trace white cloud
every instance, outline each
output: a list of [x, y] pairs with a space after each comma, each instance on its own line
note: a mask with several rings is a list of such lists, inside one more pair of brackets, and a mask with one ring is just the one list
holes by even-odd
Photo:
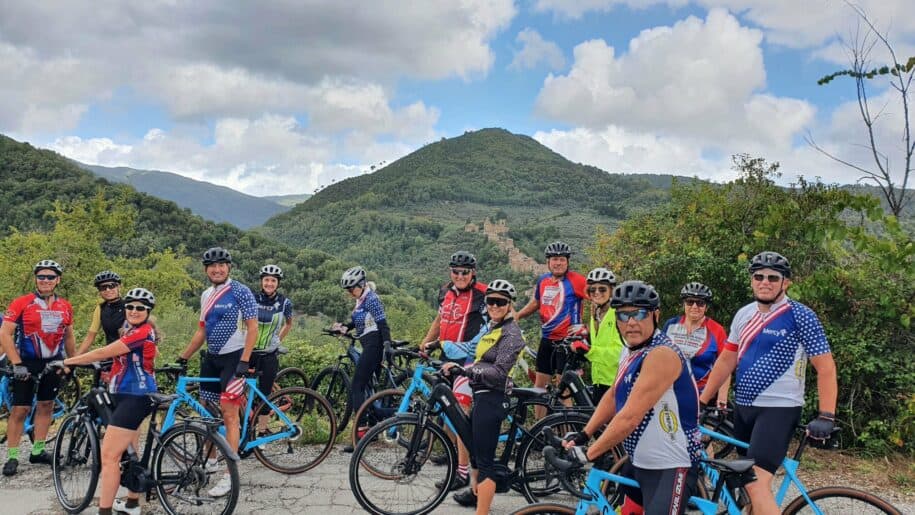
[[532, 69], [538, 67], [543, 61], [551, 70], [558, 70], [565, 67], [565, 57], [557, 44], [551, 41], [545, 40], [535, 29], [525, 28], [518, 33], [516, 41], [522, 45], [520, 49], [516, 50], [512, 61], [508, 68], [513, 69]]

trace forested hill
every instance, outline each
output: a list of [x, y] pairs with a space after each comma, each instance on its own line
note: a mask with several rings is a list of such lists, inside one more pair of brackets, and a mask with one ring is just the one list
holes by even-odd
[[290, 208], [270, 199], [251, 196], [230, 188], [192, 179], [170, 172], [132, 169], [125, 167], [108, 167], [80, 164], [80, 166], [109, 181], [129, 184], [139, 191], [167, 200], [171, 200], [181, 207], [189, 209], [206, 219], [221, 222], [226, 222], [242, 229], [248, 229], [262, 224], [272, 216], [286, 211]]
[[594, 167], [572, 163], [529, 137], [498, 129], [486, 129], [430, 144], [376, 172], [352, 178], [327, 187], [293, 209], [268, 221], [263, 230], [282, 242], [322, 250], [394, 275], [400, 284], [420, 284], [412, 280], [418, 276], [432, 276], [436, 282], [442, 280], [448, 255], [458, 248], [466, 248], [483, 255], [483, 276], [509, 275], [505, 253], [494, 250], [481, 234], [467, 232], [467, 224], [480, 226], [486, 218], [504, 220], [514, 244], [531, 257], [542, 261], [542, 248], [551, 240], [563, 238], [580, 252], [592, 242], [598, 225], [609, 231], [630, 214], [667, 201], [667, 189], [655, 187], [639, 177], [610, 174]]

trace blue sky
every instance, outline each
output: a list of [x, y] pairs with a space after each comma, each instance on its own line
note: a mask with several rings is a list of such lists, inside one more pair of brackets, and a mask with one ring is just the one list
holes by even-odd
[[[75, 2], [54, 6], [0, 0], [0, 89], [0, 132], [93, 164], [167, 170], [259, 195], [311, 192], [333, 180], [361, 173], [372, 164], [392, 161], [434, 140], [493, 125], [531, 136], [570, 159], [615, 172], [668, 172], [719, 180], [732, 178], [728, 156], [742, 151], [782, 162], [787, 182], [798, 174], [841, 183], [853, 182], [858, 175], [815, 151], [804, 140], [809, 135], [839, 157], [868, 164], [856, 145], [862, 137], [851, 80], [817, 87], [817, 78], [846, 66], [841, 39], [855, 29], [857, 17], [847, 4], [834, 0], [533, 0], [468, 0], [461, 2], [379, 2], [358, 5], [337, 2], [226, 4], [217, 1], [125, 3], [111, 1]], [[859, 4], [879, 28], [886, 30], [901, 56], [915, 55], [915, 9], [904, 0], [868, 1]], [[901, 124], [898, 102], [884, 82], [873, 82], [872, 95], [879, 104], [889, 106], [877, 136], [890, 139]], [[885, 59], [878, 46], [873, 60]]]

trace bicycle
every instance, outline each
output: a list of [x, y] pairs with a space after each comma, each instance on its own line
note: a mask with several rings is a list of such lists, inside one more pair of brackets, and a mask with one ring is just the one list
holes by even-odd
[[[239, 496], [238, 456], [218, 432], [220, 421], [213, 419], [187, 419], [166, 430], [157, 428], [156, 418], [159, 407], [170, 404], [178, 396], [155, 393], [147, 395], [153, 407], [141, 456], [131, 444], [121, 460], [121, 485], [137, 493], [145, 493], [147, 501], [151, 499], [153, 490], [167, 514], [206, 513], [219, 513], [225, 515], [233, 513]], [[63, 422], [55, 440], [52, 464], [55, 492], [62, 507], [69, 513], [78, 513], [88, 507], [94, 497], [101, 470], [100, 451], [102, 434], [114, 407], [112, 400], [104, 388], [91, 388]], [[231, 487], [227, 495], [216, 498], [206, 493], [225, 472], [231, 478]], [[214, 456], [224, 465], [216, 470], [206, 466], [208, 456]]]
[[[398, 414], [372, 427], [359, 442], [350, 461], [349, 479], [354, 495], [361, 506], [368, 511], [377, 514], [400, 513], [427, 513], [435, 509], [446, 497], [457, 469], [456, 448], [437, 421], [440, 416], [466, 445], [471, 439], [471, 421], [458, 404], [449, 384], [439, 381], [431, 390], [426, 401], [414, 401], [411, 411]], [[500, 492], [524, 488], [524, 475], [517, 473], [525, 455], [519, 450], [543, 428], [554, 424], [573, 431], [581, 429], [587, 423], [588, 417], [580, 412], [568, 410], [543, 419], [528, 430], [524, 424], [532, 406], [541, 404], [547, 400], [542, 389], [515, 388], [510, 394], [508, 429], [500, 432], [507, 437], [499, 443], [502, 450], [497, 449], [496, 465], [506, 470], [506, 478], [496, 489]], [[430, 459], [435, 454], [445, 455], [444, 467], [435, 466]], [[385, 502], [416, 504], [405, 509], [384, 506]], [[513, 458], [516, 465], [514, 473], [507, 466]], [[432, 377], [441, 380], [441, 372], [437, 372]]]
[[[304, 387], [291, 387], [278, 390], [267, 396], [258, 389], [256, 378], [246, 377], [245, 382], [245, 397], [242, 403], [244, 408], [238, 453], [242, 458], [252, 454], [269, 469], [286, 474], [298, 474], [314, 468], [329, 455], [337, 435], [336, 419], [329, 403], [319, 394]], [[180, 419], [195, 420], [194, 415], [205, 418], [220, 418], [219, 408], [210, 403], [206, 406], [191, 395], [187, 385], [208, 382], [218, 382], [219, 378], [207, 378], [178, 375], [175, 395], [169, 404], [162, 425], [163, 430], [169, 429]], [[180, 365], [169, 365], [159, 370], [173, 373], [185, 369]], [[220, 434], [225, 434], [225, 426], [219, 428]], [[266, 429], [261, 425], [261, 420], [266, 420]]]
[[[0, 419], [7, 418], [13, 408], [12, 380], [14, 375], [12, 366], [7, 365], [0, 368]], [[38, 386], [43, 376], [47, 373], [56, 373], [56, 371], [44, 371], [30, 377], [33, 386], [32, 401], [29, 411], [24, 422], [22, 434], [27, 435], [30, 441], [34, 441], [34, 419], [37, 402], [36, 395]], [[65, 416], [73, 405], [65, 401], [60, 393], [53, 401], [51, 417], [51, 426], [57, 420]], [[66, 375], [62, 380], [62, 385], [70, 385], [70, 396], [74, 390], [79, 395], [79, 385]], [[0, 439], [0, 444], [7, 442], [7, 435], [5, 432]]]

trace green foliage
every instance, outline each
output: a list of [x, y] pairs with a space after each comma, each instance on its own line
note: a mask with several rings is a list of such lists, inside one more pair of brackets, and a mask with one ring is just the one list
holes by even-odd
[[910, 73], [915, 67], [915, 56], [909, 57], [905, 64], [898, 63], [892, 66], [886, 65], [866, 71], [859, 71], [851, 69], [842, 70], [825, 76], [816, 81], [818, 85], [825, 85], [837, 78], [843, 76], [847, 76], [858, 79], [873, 79], [880, 76], [889, 75], [898, 76], [903, 73]]

